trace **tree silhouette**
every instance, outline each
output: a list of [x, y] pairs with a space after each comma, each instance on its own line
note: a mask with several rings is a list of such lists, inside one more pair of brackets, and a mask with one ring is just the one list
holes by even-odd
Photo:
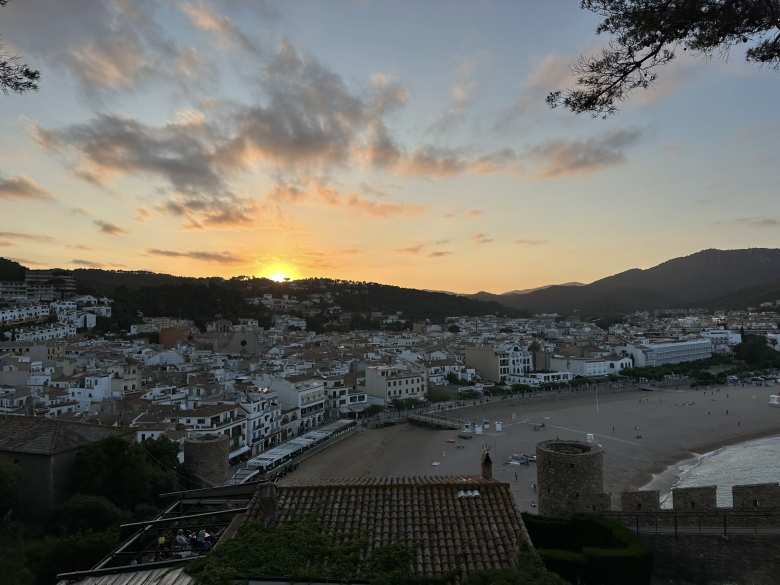
[[[0, 92], [5, 94], [12, 93], [21, 93], [32, 90], [37, 90], [40, 76], [40, 72], [21, 62], [19, 56], [6, 55], [0, 43]], [[0, 0], [0, 6], [7, 5], [8, 0]]]
[[596, 32], [613, 36], [607, 48], [592, 56], [581, 56], [573, 68], [578, 80], [574, 89], [552, 91], [547, 97], [547, 102], [552, 108], [561, 105], [576, 113], [588, 112], [597, 117], [605, 117], [617, 111], [617, 106], [632, 90], [649, 88], [656, 79], [656, 69], [675, 59], [675, 50], [692, 51], [710, 55], [717, 49], [727, 52], [730, 48], [739, 44], [752, 43], [746, 52], [746, 60], [780, 69], [780, 0], [581, 0], [581, 7], [604, 17]]

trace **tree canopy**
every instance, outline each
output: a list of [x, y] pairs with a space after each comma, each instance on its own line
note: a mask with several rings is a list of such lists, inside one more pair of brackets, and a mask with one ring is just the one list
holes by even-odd
[[[38, 89], [38, 82], [40, 78], [40, 72], [23, 63], [19, 57], [5, 54], [2, 44], [0, 44], [0, 92], [5, 94], [12, 93], [21, 93], [32, 90]], [[0, 6], [7, 5], [8, 0], [0, 0]]]
[[586, 112], [603, 117], [612, 114], [632, 90], [649, 88], [657, 78], [657, 68], [672, 61], [680, 50], [711, 54], [716, 50], [727, 51], [738, 44], [750, 44], [746, 51], [747, 61], [779, 68], [780, 64], [780, 0], [581, 0], [581, 7], [603, 17], [596, 33], [612, 35], [608, 47], [591, 56], [581, 56], [573, 68], [578, 80], [574, 89], [552, 91], [546, 101], [553, 107], [561, 105], [576, 113]]
[[114, 437], [91, 444], [79, 451], [74, 467], [73, 486], [74, 493], [105, 497], [121, 509], [131, 511], [140, 504], [155, 505], [159, 493], [174, 491], [179, 488], [178, 464], [175, 445], [165, 438], [145, 441], [141, 444], [129, 443], [123, 439]]

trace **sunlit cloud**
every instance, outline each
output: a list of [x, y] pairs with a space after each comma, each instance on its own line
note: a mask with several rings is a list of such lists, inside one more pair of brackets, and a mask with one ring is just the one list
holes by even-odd
[[554, 140], [534, 146], [529, 151], [529, 156], [540, 164], [536, 174], [545, 178], [553, 178], [573, 174], [583, 174], [590, 173], [625, 162], [625, 150], [638, 142], [642, 132], [637, 129], [622, 129], [609, 132], [596, 137], [579, 140]]
[[424, 213], [425, 207], [419, 204], [370, 200], [355, 192], [342, 192], [318, 180], [312, 180], [303, 185], [281, 184], [276, 186], [269, 195], [269, 199], [295, 204], [311, 201], [333, 207], [341, 208], [377, 218], [386, 218], [396, 216], [412, 216]]
[[178, 251], [152, 248], [147, 250], [147, 254], [157, 256], [172, 258], [184, 258], [206, 262], [226, 264], [233, 264], [245, 262], [245, 258], [229, 252], [193, 251]]
[[31, 179], [19, 176], [4, 178], [0, 175], [0, 200], [5, 199], [24, 199], [53, 200], [54, 198], [51, 194]]
[[0, 231], [0, 238], [7, 240], [18, 240], [39, 243], [52, 243], [56, 241], [53, 237], [45, 235], [6, 231]]
[[100, 232], [107, 235], [114, 236], [119, 236], [127, 234], [126, 230], [112, 223], [106, 221], [100, 220], [94, 220], [93, 223], [98, 227]]
[[477, 233], [472, 236], [472, 241], [478, 244], [486, 244], [494, 242], [494, 238], [484, 233]]

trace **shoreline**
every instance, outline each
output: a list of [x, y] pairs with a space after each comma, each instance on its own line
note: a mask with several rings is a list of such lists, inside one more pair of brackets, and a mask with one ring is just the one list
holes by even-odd
[[642, 490], [658, 490], [663, 503], [682, 478], [682, 475], [699, 466], [706, 458], [715, 456], [725, 449], [765, 439], [780, 438], [780, 430], [774, 431], [762, 431], [746, 434], [741, 438], [709, 444], [691, 452], [690, 456], [669, 465], [660, 472], [652, 474], [651, 478], [637, 489]]
[[[479, 475], [481, 450], [488, 447], [494, 460], [494, 479], [509, 483], [517, 505], [523, 511], [534, 511], [536, 504], [536, 466], [511, 464], [511, 456], [516, 453], [534, 453], [537, 443], [550, 439], [583, 440], [591, 433], [604, 449], [604, 491], [617, 497], [621, 492], [639, 490], [675, 467], [689, 463], [692, 458], [729, 446], [757, 439], [780, 435], [780, 412], [768, 406], [768, 396], [776, 391], [775, 386], [742, 388], [667, 389], [652, 391], [630, 390], [600, 395], [597, 404], [592, 393], [573, 394], [534, 400], [501, 401], [477, 405], [450, 411], [454, 417], [475, 421], [489, 420], [492, 427], [483, 434], [464, 441], [456, 430], [433, 430], [406, 424], [362, 431], [303, 463], [289, 476], [289, 481], [316, 481], [343, 477], [375, 477], [443, 475]], [[495, 431], [494, 421], [503, 421], [503, 431]]]
[[736, 436], [726, 439], [702, 444], [689, 450], [687, 455], [667, 465], [659, 464], [651, 469], [653, 470], [648, 469], [646, 475], [651, 476], [643, 482], [639, 481], [637, 486], [631, 486], [631, 489], [641, 490], [672, 468], [681, 466], [686, 463], [714, 453], [724, 448], [766, 438], [780, 437], [780, 419], [776, 430], [766, 430], [750, 432], [740, 436]]

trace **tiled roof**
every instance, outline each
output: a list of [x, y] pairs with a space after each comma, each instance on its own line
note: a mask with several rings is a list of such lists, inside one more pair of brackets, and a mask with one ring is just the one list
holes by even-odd
[[[476, 477], [417, 477], [338, 479], [330, 480], [314, 485], [277, 486], [277, 521], [281, 523], [310, 515], [317, 517], [325, 530], [337, 540], [341, 535], [345, 540], [366, 534], [369, 539], [369, 549], [390, 544], [410, 544], [417, 550], [413, 570], [415, 574], [428, 577], [467, 574], [490, 569], [507, 568], [514, 564], [522, 547], [530, 543], [522, 521], [515, 508], [508, 484]], [[261, 520], [259, 499], [250, 510], [248, 517]]]
[[17, 416], [8, 416], [0, 415], [0, 451], [33, 454], [49, 455], [66, 451], [118, 434], [115, 428], [59, 420], [41, 417]]

